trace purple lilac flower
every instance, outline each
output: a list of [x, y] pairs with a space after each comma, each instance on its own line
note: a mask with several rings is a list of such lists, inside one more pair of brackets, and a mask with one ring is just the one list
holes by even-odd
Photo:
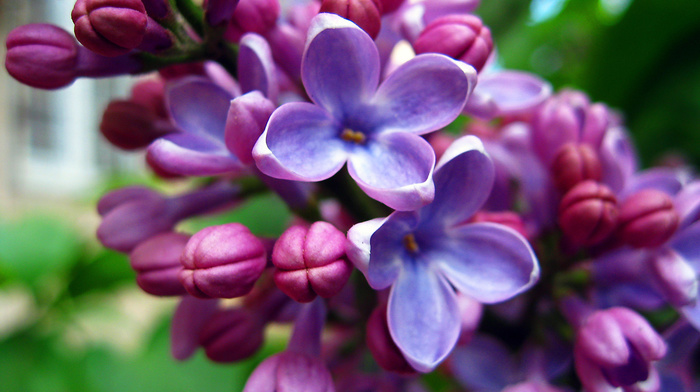
[[536, 109], [543, 102], [551, 96], [552, 88], [550, 84], [542, 79], [532, 74], [520, 71], [514, 71], [510, 70], [494, 72], [487, 69], [480, 75], [477, 84], [464, 109], [465, 113], [485, 119], [490, 119], [500, 116], [511, 116], [527, 114]]
[[391, 287], [388, 309], [388, 322], [391, 335], [410, 364], [419, 371], [430, 371], [450, 353], [459, 336], [461, 321], [455, 290], [468, 295], [482, 303], [494, 303], [508, 299], [531, 287], [539, 277], [539, 267], [535, 256], [527, 240], [510, 228], [492, 223], [466, 223], [487, 200], [494, 178], [494, 168], [479, 139], [473, 136], [466, 136], [454, 142], [442, 157], [435, 170], [436, 197], [433, 203], [413, 212], [395, 212], [384, 220], [377, 219], [356, 225], [348, 232], [348, 256], [365, 275], [370, 285], [377, 290]]
[[314, 103], [296, 102], [283, 105], [272, 114], [265, 131], [255, 146], [253, 155], [260, 170], [270, 176], [289, 180], [318, 181], [332, 177], [347, 161], [349, 174], [368, 195], [398, 210], [413, 210], [431, 201], [434, 195], [432, 172], [435, 156], [429, 144], [418, 135], [434, 131], [448, 124], [458, 116], [473, 87], [476, 74], [473, 68], [442, 55], [428, 54], [416, 57], [396, 70], [378, 87], [380, 71], [379, 53], [372, 39], [352, 22], [333, 14], [321, 13], [314, 19], [310, 28], [302, 64], [302, 79], [307, 93]]

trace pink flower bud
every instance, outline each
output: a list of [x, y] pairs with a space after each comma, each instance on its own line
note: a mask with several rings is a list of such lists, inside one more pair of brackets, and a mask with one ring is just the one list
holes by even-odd
[[5, 65], [10, 75], [22, 83], [38, 88], [49, 89], [54, 89], [66, 86], [72, 83], [77, 76], [76, 69], [76, 64], [78, 60], [78, 45], [72, 35], [59, 27], [47, 24], [31, 24], [18, 27], [9, 33], [6, 43], [7, 49]]
[[74, 29], [76, 38], [88, 49], [101, 55], [111, 57], [122, 55], [139, 46], [143, 40], [146, 30], [148, 19], [145, 8], [141, 0], [78, 0], [72, 12], [71, 17], [75, 25]]
[[599, 243], [608, 237], [615, 229], [618, 217], [617, 202], [615, 196], [609, 188], [592, 180], [588, 180], [580, 183], [566, 193], [559, 206], [559, 225], [566, 236], [573, 244], [589, 246]]
[[180, 257], [190, 236], [179, 233], [171, 232], [157, 235], [139, 244], [130, 254], [130, 260], [131, 266], [137, 273], [136, 283], [146, 292], [153, 295], [165, 296], [185, 295], [186, 291], [179, 280], [179, 274], [182, 269]]
[[579, 183], [586, 180], [601, 181], [602, 169], [600, 161], [596, 152], [592, 149], [590, 145], [583, 144], [568, 143], [561, 147], [555, 157], [550, 168], [556, 188], [563, 193], [564, 193]]
[[366, 343], [373, 357], [379, 366], [386, 370], [403, 374], [413, 374], [417, 372], [410, 366], [401, 352], [394, 342], [389, 332], [387, 320], [387, 305], [383, 304], [374, 309], [367, 323]]
[[663, 358], [666, 352], [666, 346], [664, 341], [642, 316], [626, 308], [617, 307], [597, 311], [590, 315], [579, 328], [574, 347], [575, 368], [581, 382], [586, 390], [597, 391], [622, 389], [627, 390], [641, 390], [636, 387], [643, 383], [648, 388], [657, 376], [652, 362]]
[[644, 189], [630, 196], [620, 205], [620, 227], [619, 231], [621, 239], [626, 243], [634, 247], [656, 247], [666, 242], [675, 232], [679, 226], [680, 218], [678, 213], [675, 209], [671, 197], [665, 193], [654, 189]]
[[479, 72], [491, 54], [493, 47], [493, 43], [490, 31], [476, 15], [458, 15], [454, 14], [439, 18], [428, 24], [418, 38], [414, 41], [413, 46], [417, 54], [433, 52], [440, 53], [472, 65]]
[[257, 352], [262, 345], [264, 338], [264, 326], [256, 316], [248, 310], [243, 308], [235, 308], [219, 311], [209, 318], [200, 331], [199, 343], [205, 350], [207, 357], [216, 362], [235, 362], [248, 358]]
[[238, 223], [231, 223], [226, 225], [207, 227], [192, 236], [183, 253], [181, 261], [185, 268], [181, 272], [180, 278], [187, 291], [192, 295], [199, 298], [231, 298], [243, 296], [249, 292], [262, 273], [266, 265], [265, 245], [244, 226]]
[[105, 138], [111, 143], [117, 147], [126, 150], [132, 150], [146, 147], [157, 138], [164, 136], [170, 133], [177, 132], [176, 128], [168, 122], [160, 119], [147, 107], [131, 101], [116, 100], [109, 103], [103, 114], [102, 120], [100, 124], [100, 131]]
[[290, 351], [286, 351], [269, 357], [258, 366], [250, 376], [242, 392], [275, 392], [279, 391], [292, 392], [335, 392], [332, 378], [330, 373], [322, 360], [304, 353]]
[[318, 295], [324, 298], [329, 298], [337, 294], [346, 283], [352, 271], [352, 267], [345, 255], [345, 245], [346, 239], [343, 233], [327, 222], [319, 221], [307, 227], [300, 225], [291, 227], [283, 234], [275, 244], [272, 256], [272, 261], [276, 268], [274, 275], [275, 282], [279, 289], [298, 302], [310, 302]]
[[404, 0], [379, 0], [378, 3], [380, 4], [380, 8], [379, 8], [382, 15], [385, 15], [393, 12], [397, 10], [404, 2]]
[[262, 35], [264, 35], [276, 26], [280, 11], [280, 5], [278, 0], [239, 0], [238, 4], [233, 12], [232, 18], [225, 34], [225, 38], [231, 41], [238, 42], [245, 33], [252, 32]]
[[141, 80], [137, 82], [132, 86], [131, 91], [130, 101], [137, 103], [146, 107], [153, 113], [160, 118], [165, 119], [169, 118], [165, 102], [165, 82], [159, 78], [148, 78], [150, 79]]
[[369, 35], [374, 39], [379, 33], [381, 26], [381, 3], [377, 0], [323, 0], [321, 7], [320, 12], [324, 12], [333, 13], [350, 20], [355, 23]]

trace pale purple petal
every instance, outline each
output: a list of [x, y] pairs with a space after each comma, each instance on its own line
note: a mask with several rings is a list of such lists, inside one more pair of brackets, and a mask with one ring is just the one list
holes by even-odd
[[364, 274], [368, 281], [368, 273], [370, 258], [370, 238], [374, 233], [384, 222], [386, 218], [376, 218], [369, 221], [363, 222], [356, 224], [349, 229], [347, 233], [346, 254], [348, 258], [355, 266], [359, 270]]
[[226, 118], [232, 97], [227, 91], [205, 79], [193, 77], [175, 83], [166, 90], [166, 104], [176, 125], [187, 133], [208, 134], [214, 137], [223, 139]]
[[469, 65], [454, 60], [444, 55], [431, 53], [417, 56], [407, 62], [391, 73], [379, 87], [371, 102], [377, 112], [376, 126], [380, 132], [409, 132], [420, 134], [434, 131], [451, 123], [460, 113], [468, 97], [476, 83], [476, 71]]
[[485, 202], [490, 194], [494, 178], [494, 168], [492, 162], [484, 150], [482, 142], [476, 136], [465, 136], [455, 141], [445, 152], [438, 163], [434, 177], [436, 190], [434, 202], [423, 209], [423, 215], [430, 221], [429, 225], [436, 225], [444, 227], [462, 223], [473, 215]]
[[222, 140], [214, 139], [207, 135], [202, 134], [176, 133], [158, 139], [150, 145], [147, 152], [149, 161], [166, 171], [175, 174], [191, 176], [207, 176], [221, 174], [241, 170], [242, 166], [239, 160], [227, 150]]
[[406, 263], [392, 289], [389, 298], [387, 318], [390, 334], [410, 365], [420, 372], [427, 372], [432, 370], [449, 355], [457, 341], [460, 329], [459, 312], [454, 291], [442, 277], [429, 269], [429, 264], [424, 260], [412, 260]]
[[477, 334], [468, 345], [456, 348], [449, 361], [450, 366], [455, 377], [461, 384], [471, 390], [483, 392], [490, 391], [499, 391], [508, 385], [518, 381], [523, 375], [519, 374], [518, 367], [509, 351], [500, 341], [487, 335]]
[[625, 128], [619, 127], [608, 128], [603, 139], [599, 152], [603, 176], [602, 182], [609, 186], [615, 193], [619, 193], [625, 186], [630, 177], [637, 171], [638, 165], [637, 155], [628, 133]]
[[[685, 306], [695, 302], [698, 297], [698, 274], [682, 255], [669, 248], [661, 248], [650, 260], [650, 273], [655, 280], [656, 285], [668, 302], [677, 307]], [[694, 245], [695, 249], [699, 246]]]
[[255, 144], [265, 129], [268, 120], [275, 108], [274, 104], [270, 100], [266, 98], [258, 91], [252, 91], [231, 101], [225, 128], [225, 142], [228, 150], [235, 154], [238, 159], [245, 165], [250, 165], [254, 163], [252, 155], [252, 151]]
[[[503, 71], [484, 74], [480, 77], [473, 94], [465, 108], [465, 112], [488, 119], [498, 116], [506, 116], [522, 114], [534, 109], [552, 94], [552, 88], [550, 84], [532, 74], [518, 71]], [[492, 106], [497, 108], [496, 112], [491, 114], [488, 109]]]
[[307, 43], [302, 60], [302, 80], [309, 97], [317, 104], [325, 108], [337, 118], [344, 118], [346, 114], [354, 112], [356, 106], [368, 100], [375, 91], [379, 79], [380, 65], [378, 52], [373, 40], [355, 24], [335, 14], [321, 13], [313, 19], [308, 32]]
[[679, 214], [681, 219], [681, 223], [678, 230], [682, 230], [697, 221], [700, 216], [700, 181], [696, 181], [686, 184], [680, 192], [676, 196], [674, 200], [674, 205]]
[[199, 333], [203, 326], [216, 311], [218, 302], [218, 299], [211, 299], [207, 300], [199, 299], [186, 295], [182, 299], [176, 309], [173, 318], [171, 326], [171, 352], [174, 358], [178, 360], [184, 360], [190, 357], [196, 350], [199, 346]]
[[681, 308], [680, 310], [683, 315], [694, 328], [700, 331], [700, 301], [695, 303]]
[[351, 176], [366, 194], [396, 210], [415, 210], [432, 201], [434, 196], [434, 187], [432, 179], [432, 171], [435, 160], [434, 151], [428, 142], [420, 136], [408, 133], [400, 132], [380, 135], [374, 140], [368, 140], [364, 146], [356, 146], [350, 154], [348, 169]]
[[376, 290], [380, 290], [386, 288], [396, 280], [400, 272], [406, 258], [411, 257], [404, 245], [404, 237], [415, 229], [418, 223], [419, 217], [416, 212], [394, 212], [387, 218], [379, 228], [375, 230], [370, 239], [370, 257], [367, 275], [366, 274], [369, 285]]
[[696, 222], [696, 223], [677, 233], [671, 240], [670, 247], [683, 256], [694, 269], [700, 274], [700, 222]]
[[634, 193], [644, 189], [653, 189], [658, 190], [672, 196], [678, 193], [681, 189], [683, 184], [676, 171], [672, 169], [659, 167], [646, 170], [638, 173], [631, 177], [627, 182], [625, 188], [618, 197], [619, 200], [623, 200]]
[[527, 241], [518, 233], [504, 226], [490, 223], [473, 223], [457, 228], [447, 233], [450, 237], [438, 240], [441, 244], [430, 250], [431, 255], [425, 257], [435, 261], [448, 280], [461, 292], [470, 296], [483, 303], [493, 303], [506, 300], [530, 288], [539, 279], [539, 267], [535, 254]]
[[274, 63], [269, 45], [265, 39], [259, 35], [254, 33], [247, 33], [241, 38], [240, 43], [238, 62], [238, 72], [241, 88], [244, 93], [257, 90], [273, 102], [277, 102], [278, 86], [276, 79], [276, 72]]
[[288, 103], [278, 108], [270, 117], [266, 130], [254, 146], [253, 156], [259, 169], [264, 173], [270, 176], [283, 179], [303, 181], [319, 181], [330, 177], [341, 169], [347, 159], [346, 144], [339, 136], [341, 131], [341, 125], [323, 109], [310, 103]]

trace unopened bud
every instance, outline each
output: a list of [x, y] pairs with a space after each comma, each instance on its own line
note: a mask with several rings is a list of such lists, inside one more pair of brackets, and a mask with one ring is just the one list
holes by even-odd
[[199, 343], [204, 349], [207, 357], [216, 362], [235, 362], [248, 358], [257, 352], [262, 345], [264, 337], [264, 327], [253, 313], [244, 308], [234, 308], [219, 311], [210, 318], [201, 329]]
[[566, 193], [559, 206], [559, 225], [566, 236], [573, 244], [589, 246], [599, 243], [606, 239], [615, 229], [618, 217], [617, 202], [615, 196], [609, 188], [594, 181], [589, 180], [580, 183]]
[[597, 154], [590, 145], [584, 144], [568, 143], [560, 148], [553, 161], [550, 169], [552, 173], [554, 182], [559, 191], [564, 193], [579, 183], [586, 180], [600, 181], [602, 173], [602, 169], [600, 161]]
[[231, 298], [243, 296], [249, 292], [262, 273], [266, 265], [265, 245], [244, 226], [238, 223], [231, 223], [226, 225], [207, 227], [192, 236], [183, 253], [181, 260], [185, 268], [181, 272], [180, 278], [187, 291], [192, 295], [199, 298]]
[[665, 193], [654, 189], [644, 189], [630, 196], [620, 205], [620, 237], [626, 243], [634, 247], [656, 247], [666, 242], [675, 232], [679, 226], [680, 218], [678, 213], [675, 209], [671, 197]]
[[136, 282], [146, 292], [153, 295], [166, 296], [185, 295], [186, 291], [179, 280], [179, 274], [182, 269], [180, 257], [190, 236], [180, 233], [171, 232], [157, 235], [139, 244], [130, 254], [131, 267], [137, 272]]
[[454, 15], [443, 16], [429, 23], [413, 44], [416, 53], [419, 54], [432, 52], [441, 53], [471, 65], [479, 72], [484, 66], [493, 49], [493, 43], [490, 30], [485, 26], [479, 18], [473, 15]]
[[310, 302], [318, 295], [324, 298], [329, 298], [337, 294], [347, 282], [352, 271], [352, 266], [345, 256], [345, 245], [346, 239], [343, 233], [327, 222], [318, 221], [307, 228], [301, 225], [293, 226], [284, 233], [275, 244], [272, 256], [272, 261], [276, 268], [274, 275], [275, 282], [279, 289], [298, 302]]
[[104, 56], [112, 57], [124, 54], [139, 46], [143, 40], [146, 30], [148, 19], [145, 8], [141, 0], [78, 0], [73, 9], [71, 17], [75, 25], [75, 36], [87, 49]]
[[233, 12], [231, 21], [225, 34], [225, 38], [232, 41], [238, 42], [245, 33], [251, 32], [264, 35], [276, 26], [280, 11], [280, 5], [278, 0], [239, 0], [238, 4]]
[[333, 13], [350, 20], [355, 23], [369, 35], [374, 39], [379, 33], [381, 26], [381, 4], [376, 0], [323, 0], [321, 7], [320, 12], [324, 12]]
[[10, 75], [22, 83], [38, 88], [51, 89], [63, 87], [72, 83], [77, 76], [76, 71], [76, 66], [78, 55], [78, 46], [72, 35], [59, 27], [47, 24], [31, 24], [21, 26], [11, 31], [7, 38], [7, 51], [5, 65]]
[[103, 114], [102, 120], [100, 124], [100, 131], [105, 138], [111, 143], [117, 147], [126, 150], [132, 150], [146, 147], [153, 141], [158, 138], [177, 131], [175, 127], [167, 121], [160, 119], [148, 108], [140, 104], [130, 101], [124, 101], [116, 100], [109, 103]]

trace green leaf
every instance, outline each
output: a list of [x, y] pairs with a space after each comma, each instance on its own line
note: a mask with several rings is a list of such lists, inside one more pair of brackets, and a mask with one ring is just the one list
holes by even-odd
[[102, 249], [93, 257], [78, 265], [73, 269], [68, 287], [68, 292], [70, 296], [75, 297], [95, 291], [110, 290], [117, 286], [126, 282], [133, 283], [135, 279], [135, 272], [130, 268], [128, 257], [121, 253], [106, 249]]
[[84, 244], [81, 239], [71, 228], [67, 223], [51, 217], [35, 215], [37, 216], [28, 216], [18, 221], [0, 224], [0, 270], [9, 277], [18, 279], [33, 287], [37, 286], [42, 278], [62, 274], [80, 259], [84, 248]]

